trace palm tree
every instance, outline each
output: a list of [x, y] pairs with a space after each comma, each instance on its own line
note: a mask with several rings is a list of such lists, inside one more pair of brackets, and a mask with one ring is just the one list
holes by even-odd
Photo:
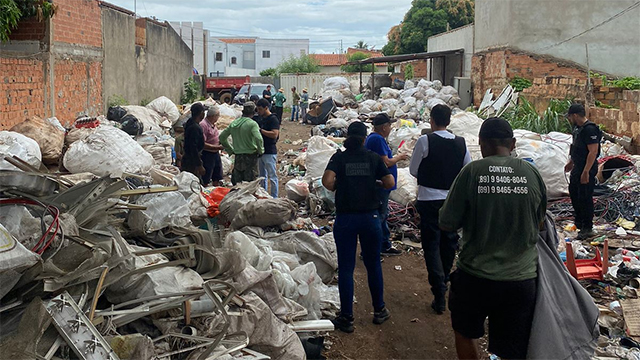
[[361, 40], [360, 40], [353, 46], [357, 49], [362, 49], [367, 50], [369, 46], [368, 44]]

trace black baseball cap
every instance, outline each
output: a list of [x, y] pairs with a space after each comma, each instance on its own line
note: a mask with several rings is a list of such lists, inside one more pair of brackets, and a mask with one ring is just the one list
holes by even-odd
[[375, 126], [382, 125], [386, 123], [393, 123], [397, 121], [395, 119], [391, 119], [386, 113], [378, 113], [373, 119], [373, 125]]
[[511, 125], [505, 119], [499, 118], [493, 117], [495, 118], [490, 118], [484, 121], [480, 129], [479, 133], [479, 137], [485, 139], [509, 139], [513, 138], [513, 131]]
[[350, 125], [349, 126], [347, 130], [347, 136], [350, 137], [354, 136], [361, 137], [366, 137], [367, 135], [367, 130], [368, 130], [365, 124], [359, 121], [355, 121], [357, 122], [354, 122]]

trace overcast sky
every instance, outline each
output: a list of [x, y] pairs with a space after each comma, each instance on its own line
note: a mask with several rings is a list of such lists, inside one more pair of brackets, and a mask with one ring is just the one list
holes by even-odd
[[204, 23], [204, 28], [210, 30], [212, 36], [256, 36], [266, 38], [293, 38], [310, 39], [310, 53], [338, 53], [342, 39], [344, 49], [362, 40], [380, 50], [387, 43], [386, 35], [389, 29], [400, 22], [411, 5], [411, 0], [285, 0], [276, 1], [270, 0], [257, 1], [253, 0], [228, 1], [206, 0], [106, 0], [109, 2], [130, 10], [134, 10], [134, 2], [137, 2], [137, 13], [141, 16], [149, 17], [154, 16], [160, 20], [175, 21], [199, 21]]

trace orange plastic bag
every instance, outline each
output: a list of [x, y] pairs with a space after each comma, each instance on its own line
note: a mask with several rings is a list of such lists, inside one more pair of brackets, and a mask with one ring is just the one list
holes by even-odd
[[219, 206], [224, 197], [230, 192], [231, 188], [219, 187], [215, 187], [212, 191], [208, 192], [202, 192], [203, 195], [207, 200], [210, 205], [207, 209], [208, 216], [212, 218], [218, 216], [220, 212], [219, 210]]

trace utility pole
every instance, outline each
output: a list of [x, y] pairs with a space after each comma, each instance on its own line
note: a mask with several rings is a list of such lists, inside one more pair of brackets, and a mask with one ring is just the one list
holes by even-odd
[[137, 15], [137, 0], [134, 0], [134, 15], [138, 16]]
[[341, 38], [340, 43], [340, 54], [343, 54], [343, 42]]

